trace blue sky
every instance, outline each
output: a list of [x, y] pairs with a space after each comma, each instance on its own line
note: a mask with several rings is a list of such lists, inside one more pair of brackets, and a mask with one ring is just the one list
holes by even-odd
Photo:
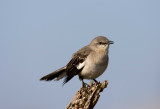
[[[0, 58], [0, 91], [0, 108], [5, 109], [45, 109], [51, 109], [55, 108], [60, 109], [64, 109], [68, 104], [75, 93], [81, 87], [81, 83], [76, 75], [70, 82], [63, 86], [62, 85], [62, 81], [45, 82], [39, 81], [41, 77], [67, 64], [73, 53], [90, 42], [95, 37], [101, 35], [105, 36], [116, 43], [110, 46], [109, 53], [110, 60], [108, 68], [102, 76], [96, 79], [100, 81], [108, 80], [109, 84], [102, 94], [101, 92], [101, 97], [95, 108], [96, 109], [147, 109], [158, 109], [160, 106], [160, 66], [160, 42], [160, 33], [159, 29], [160, 27], [159, 0], [86, 0], [79, 1], [71, 0], [64, 1], [56, 0], [0, 0]], [[90, 83], [87, 79], [86, 82]]]

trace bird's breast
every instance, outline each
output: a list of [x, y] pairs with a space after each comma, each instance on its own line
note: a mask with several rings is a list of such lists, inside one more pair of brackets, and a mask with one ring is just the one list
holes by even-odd
[[108, 55], [106, 54], [90, 54], [92, 55], [88, 56], [85, 62], [85, 65], [83, 69], [80, 73], [79, 75], [83, 78], [88, 79], [94, 79], [98, 77], [106, 70], [108, 63]]

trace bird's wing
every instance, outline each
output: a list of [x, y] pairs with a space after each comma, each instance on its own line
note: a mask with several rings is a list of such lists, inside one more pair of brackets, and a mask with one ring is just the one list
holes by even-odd
[[81, 72], [85, 65], [85, 60], [90, 53], [91, 51], [92, 50], [88, 47], [90, 46], [86, 46], [82, 48], [74, 54], [73, 55], [71, 61], [67, 64], [66, 71], [67, 74], [65, 80], [64, 81], [64, 85], [66, 83], [76, 75]]

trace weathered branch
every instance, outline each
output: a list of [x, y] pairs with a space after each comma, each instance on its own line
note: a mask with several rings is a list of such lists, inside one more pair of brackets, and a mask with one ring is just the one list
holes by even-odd
[[108, 83], [106, 80], [102, 83], [98, 82], [99, 83], [93, 83], [93, 81], [91, 81], [89, 85], [86, 87], [81, 87], [80, 89], [75, 95], [72, 99], [70, 103], [69, 104], [66, 109], [93, 109], [97, 102], [100, 96], [100, 94], [99, 93], [103, 91], [103, 89], [107, 87]]

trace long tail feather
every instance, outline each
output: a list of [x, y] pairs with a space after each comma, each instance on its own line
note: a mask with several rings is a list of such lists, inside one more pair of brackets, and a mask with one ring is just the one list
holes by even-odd
[[63, 67], [45, 76], [40, 79], [41, 80], [50, 81], [56, 78], [56, 80], [58, 80], [64, 77], [66, 73], [65, 72], [66, 67], [67, 66]]

